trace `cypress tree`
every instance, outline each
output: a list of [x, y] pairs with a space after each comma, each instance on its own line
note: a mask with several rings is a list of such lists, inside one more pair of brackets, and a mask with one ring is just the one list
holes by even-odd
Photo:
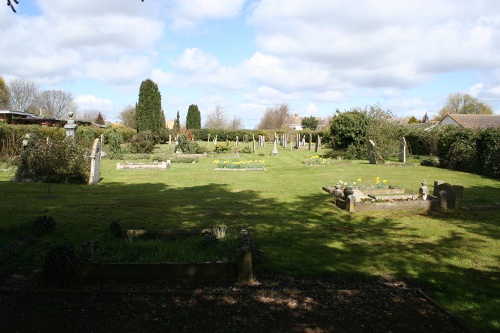
[[190, 105], [188, 109], [188, 112], [186, 118], [186, 128], [189, 129], [201, 129], [201, 115], [197, 105]]
[[159, 134], [164, 123], [164, 117], [161, 105], [161, 96], [157, 84], [151, 80], [147, 79], [141, 83], [139, 94], [139, 100], [136, 106], [136, 126], [138, 132], [150, 130], [152, 133]]

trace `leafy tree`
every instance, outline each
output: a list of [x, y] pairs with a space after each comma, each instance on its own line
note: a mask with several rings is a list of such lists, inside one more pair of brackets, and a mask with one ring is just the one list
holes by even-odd
[[359, 148], [365, 145], [368, 131], [368, 118], [365, 110], [353, 109], [349, 111], [341, 112], [337, 108], [336, 113], [331, 119], [330, 128], [330, 133], [334, 141], [334, 147], [340, 150], [344, 150], [353, 145]]
[[15, 78], [9, 82], [10, 103], [11, 109], [18, 110], [32, 110], [37, 104], [39, 93], [39, 88], [37, 84], [33, 81], [23, 79], [19, 78]]
[[268, 107], [264, 113], [258, 125], [257, 124], [257, 128], [262, 130], [266, 129], [271, 130], [281, 129], [288, 126], [288, 121], [291, 115], [290, 110], [287, 104], [283, 104], [273, 107]]
[[228, 126], [227, 114], [223, 107], [219, 105], [217, 105], [212, 112], [208, 115], [207, 120], [205, 124], [205, 128], [212, 129], [226, 129]]
[[419, 123], [418, 119], [414, 116], [413, 116], [409, 118], [408, 123], [409, 124], [417, 124]]
[[71, 94], [71, 93], [59, 90], [48, 90], [42, 92], [39, 96], [37, 106], [43, 110], [44, 116], [52, 117], [56, 119], [65, 119], [69, 111], [76, 110], [76, 105]]
[[494, 114], [493, 110], [491, 106], [485, 103], [480, 101], [475, 97], [469, 94], [465, 93], [453, 93], [448, 95], [447, 99], [443, 107], [439, 112], [439, 116], [442, 118], [449, 114]]
[[130, 128], [135, 129], [136, 127], [136, 120], [135, 122], [136, 116], [136, 109], [135, 105], [130, 105], [126, 107], [120, 112], [119, 117], [123, 125]]
[[197, 105], [190, 105], [188, 109], [187, 115], [186, 118], [186, 129], [201, 129], [201, 115]]
[[3, 78], [3, 77], [0, 76], [0, 109], [9, 109], [10, 107], [10, 99], [8, 86], [6, 84]]
[[319, 122], [317, 118], [313, 116], [309, 116], [311, 117], [306, 117], [302, 119], [302, 125], [304, 128], [308, 128], [312, 130], [316, 130], [317, 127]]
[[100, 111], [98, 115], [95, 119], [95, 123], [101, 125], [105, 125], [105, 121]]
[[157, 84], [148, 78], [141, 83], [139, 95], [139, 100], [136, 106], [136, 127], [138, 132], [145, 131], [150, 131], [155, 135], [159, 134], [162, 128], [164, 128], [164, 116], [161, 107], [161, 96]]

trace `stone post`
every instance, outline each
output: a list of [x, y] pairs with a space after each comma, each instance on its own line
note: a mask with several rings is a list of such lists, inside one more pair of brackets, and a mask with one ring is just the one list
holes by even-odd
[[274, 140], [274, 145], [273, 150], [271, 154], [273, 156], [275, 156], [279, 154], [278, 150], [277, 149], [277, 138], [275, 135]]
[[427, 200], [427, 197], [429, 193], [427, 185], [427, 183], [424, 179], [421, 184], [422, 185], [419, 189], [419, 195], [421, 196], [422, 200]]
[[238, 147], [239, 142], [239, 138], [240, 137], [236, 136], [236, 141], [235, 146]]
[[253, 282], [252, 256], [252, 255], [248, 247], [245, 247], [240, 249], [236, 259], [237, 269], [237, 276], [238, 282], [245, 284], [252, 284]]
[[402, 137], [401, 140], [400, 147], [399, 162], [401, 162], [406, 163], [407, 147], [407, 143], [404, 137]]
[[446, 191], [443, 190], [439, 192], [439, 205], [440, 209], [445, 210], [447, 210], [448, 206], [447, 200], [447, 196], [448, 196]]
[[370, 140], [369, 139], [368, 146], [368, 159], [370, 164], [375, 164], [377, 163], [376, 152], [376, 147], [374, 141]]
[[66, 130], [66, 137], [70, 137], [74, 138], [75, 137], [75, 133], [78, 126], [73, 118], [74, 113], [72, 112], [74, 111], [69, 111], [71, 112], [68, 112], [69, 119], [64, 127]]
[[356, 210], [356, 199], [355, 195], [351, 194], [351, 195], [346, 196], [345, 201], [346, 199], [346, 210], [349, 212], [355, 212]]
[[312, 140], [312, 135], [310, 132], [309, 137], [309, 143], [308, 150], [310, 151], [311, 150]]

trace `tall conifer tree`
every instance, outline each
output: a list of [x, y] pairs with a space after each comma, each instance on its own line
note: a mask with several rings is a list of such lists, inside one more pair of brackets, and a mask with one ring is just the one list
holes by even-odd
[[186, 118], [186, 128], [189, 129], [201, 129], [201, 115], [197, 105], [190, 105], [188, 109], [188, 112]]
[[149, 130], [157, 135], [161, 130], [164, 123], [164, 117], [161, 105], [161, 96], [157, 84], [151, 80], [147, 79], [141, 83], [139, 94], [139, 100], [136, 106], [136, 122], [137, 132]]

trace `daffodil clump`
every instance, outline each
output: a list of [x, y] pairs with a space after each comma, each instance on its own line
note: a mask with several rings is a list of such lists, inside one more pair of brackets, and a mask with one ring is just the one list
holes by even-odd
[[309, 158], [302, 162], [305, 164], [313, 166], [324, 165], [329, 165], [333, 163], [333, 160], [330, 158], [325, 158], [318, 156], [320, 155], [316, 155]]
[[214, 160], [212, 164], [216, 164], [216, 168], [219, 169], [264, 169], [265, 165], [265, 161], [263, 160], [246, 160], [238, 161], [218, 160]]
[[381, 178], [376, 176], [374, 184], [368, 184], [362, 183], [362, 178], [358, 178], [357, 181], [349, 182], [345, 182], [341, 180], [338, 180], [338, 184], [344, 187], [350, 186], [358, 188], [359, 190], [368, 189], [382, 189], [386, 188], [387, 182], [386, 178], [381, 180]]

